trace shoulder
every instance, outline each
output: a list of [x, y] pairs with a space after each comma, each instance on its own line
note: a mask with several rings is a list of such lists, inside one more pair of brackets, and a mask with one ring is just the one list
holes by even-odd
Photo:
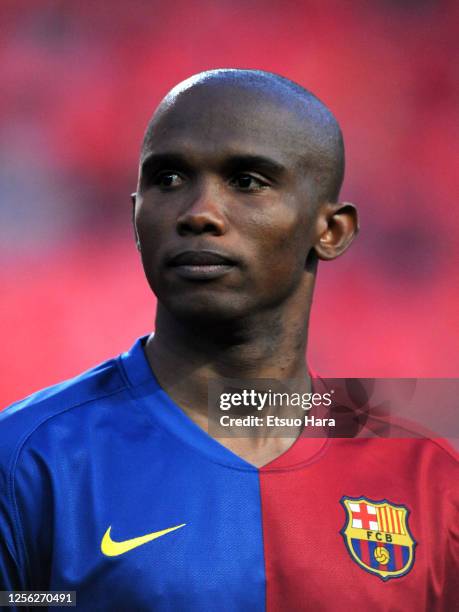
[[383, 457], [385, 464], [402, 462], [406, 466], [413, 470], [421, 470], [431, 463], [436, 464], [443, 464], [453, 470], [459, 470], [459, 451], [445, 438], [421, 436], [418, 432], [406, 431], [403, 437], [398, 431], [398, 436], [393, 438], [373, 436], [363, 436], [355, 438], [340, 439], [347, 453], [351, 447], [355, 452], [359, 454], [366, 453], [371, 454], [378, 458]]
[[364, 437], [358, 438], [337, 440], [338, 461], [359, 478], [373, 475], [375, 482], [388, 477], [393, 486], [397, 486], [402, 490], [410, 489], [419, 496], [445, 501], [450, 500], [455, 506], [459, 506], [459, 455], [456, 448], [447, 440], [442, 438], [402, 437], [396, 438]]
[[126, 389], [127, 383], [119, 364], [119, 359], [115, 358], [104, 362], [89, 370], [73, 378], [39, 391], [22, 400], [17, 402], [0, 412], [0, 438], [3, 442], [0, 446], [0, 470], [9, 469], [17, 456], [21, 448], [32, 435], [47, 424], [52, 424], [58, 427], [59, 421], [63, 419], [70, 413], [81, 411], [84, 406], [105, 401]]
[[25, 569], [27, 565], [27, 558], [25, 541], [36, 541], [40, 532], [43, 518], [40, 513], [34, 512], [34, 508], [46, 508], [45, 515], [51, 515], [50, 487], [65, 458], [63, 454], [78, 458], [70, 443], [74, 439], [77, 447], [87, 447], [88, 433], [94, 424], [94, 415], [104, 415], [128, 386], [118, 357], [105, 362], [74, 378], [35, 393], [0, 412], [0, 505], [0, 583], [4, 578], [3, 561], [7, 558], [11, 560], [9, 564], [21, 579], [16, 583], [25, 586]]

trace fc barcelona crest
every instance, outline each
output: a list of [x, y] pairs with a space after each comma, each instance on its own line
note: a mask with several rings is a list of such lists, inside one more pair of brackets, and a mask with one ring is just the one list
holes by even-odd
[[409, 511], [405, 506], [392, 503], [387, 500], [374, 501], [365, 497], [355, 498], [344, 496], [340, 501], [344, 508], [346, 515], [346, 522], [340, 533], [343, 537], [347, 548], [353, 560], [361, 567], [370, 573], [377, 575], [384, 581], [402, 576], [408, 573], [413, 566], [416, 543], [410, 532], [408, 524]]

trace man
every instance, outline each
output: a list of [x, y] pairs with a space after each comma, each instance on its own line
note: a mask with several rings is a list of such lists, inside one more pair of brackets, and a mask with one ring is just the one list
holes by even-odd
[[346, 250], [358, 230], [356, 207], [337, 201], [345, 167], [341, 131], [331, 112], [312, 94], [284, 78], [260, 71], [218, 70], [197, 75], [174, 88], [161, 103], [150, 122], [143, 143], [135, 203], [135, 232], [147, 279], [158, 300], [155, 333], [138, 341], [130, 351], [75, 379], [39, 393], [7, 410], [1, 417], [0, 482], [0, 585], [2, 589], [76, 590], [78, 609], [85, 610], [383, 610], [453, 610], [457, 593], [457, 462], [443, 447], [426, 440], [335, 439], [260, 435], [217, 439], [208, 434], [208, 389], [212, 381], [235, 379], [295, 381], [301, 394], [312, 388], [305, 361], [308, 321], [318, 260], [332, 260]]

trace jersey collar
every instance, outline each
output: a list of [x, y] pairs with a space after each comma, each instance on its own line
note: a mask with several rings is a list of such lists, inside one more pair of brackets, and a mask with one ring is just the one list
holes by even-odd
[[138, 339], [130, 350], [119, 356], [120, 364], [128, 380], [129, 386], [139, 402], [143, 403], [145, 409], [159, 426], [206, 456], [213, 461], [239, 470], [264, 472], [277, 471], [282, 471], [302, 468], [320, 459], [328, 447], [330, 439], [318, 438], [308, 438], [301, 435], [290, 448], [277, 458], [261, 468], [257, 468], [229, 450], [190, 419], [186, 414], [168, 395], [161, 387], [152, 370], [147, 359], [143, 348], [148, 336], [144, 336]]

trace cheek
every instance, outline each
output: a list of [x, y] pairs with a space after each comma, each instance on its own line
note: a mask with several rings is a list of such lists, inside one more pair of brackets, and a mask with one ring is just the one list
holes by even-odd
[[299, 215], [297, 211], [285, 207], [281, 214], [277, 214], [271, 218], [263, 217], [258, 224], [256, 218], [251, 228], [247, 226], [247, 230], [258, 233], [257, 239], [253, 239], [253, 244], [259, 244], [256, 255], [257, 260], [264, 267], [271, 278], [276, 278], [276, 272], [281, 272], [289, 276], [302, 269], [312, 244], [311, 220], [304, 214]]
[[137, 231], [143, 252], [147, 252], [153, 256], [160, 246], [161, 238], [165, 235], [165, 231], [168, 224], [167, 214], [166, 211], [159, 211], [157, 207], [149, 206], [144, 202], [136, 209], [135, 222]]
[[136, 228], [140, 244], [140, 253], [145, 274], [152, 290], [156, 293], [158, 282], [157, 274], [159, 266], [158, 264], [162, 243], [162, 239], [165, 234], [165, 225], [166, 221], [163, 215], [158, 214], [158, 210], [148, 206], [144, 203], [136, 209], [135, 222]]

